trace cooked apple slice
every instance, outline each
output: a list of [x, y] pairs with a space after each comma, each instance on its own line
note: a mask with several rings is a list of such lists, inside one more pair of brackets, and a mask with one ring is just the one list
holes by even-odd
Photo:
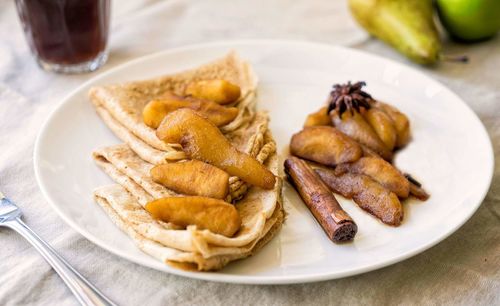
[[403, 208], [396, 194], [388, 190], [368, 176], [361, 174], [344, 173], [340, 175], [336, 175], [334, 170], [321, 168], [316, 169], [316, 171], [323, 181], [330, 187], [333, 192], [338, 193], [347, 198], [351, 198], [364, 210], [378, 218], [383, 222], [390, 225], [399, 226], [403, 218], [404, 213]]
[[222, 170], [209, 164], [195, 160], [189, 160], [191, 161], [164, 164], [158, 165], [152, 168], [150, 172], [151, 176], [155, 182], [159, 183], [170, 189], [183, 194], [201, 196], [219, 199], [223, 199], [227, 196], [229, 188], [229, 174]]
[[336, 109], [330, 112], [330, 117], [335, 128], [361, 144], [366, 146], [373, 150], [385, 159], [392, 159], [392, 153], [379, 138], [377, 134], [358, 111], [345, 111], [340, 118]]
[[336, 173], [340, 173], [347, 172], [355, 174], [363, 174], [370, 177], [389, 190], [393, 192], [399, 197], [403, 199], [409, 197], [410, 187], [408, 179], [398, 170], [391, 164], [381, 158], [373, 157], [363, 157], [353, 163], [341, 164], [335, 169]]
[[229, 123], [235, 119], [238, 114], [238, 109], [234, 107], [224, 107], [216, 103], [211, 101], [192, 98], [183, 98], [170, 93], [165, 95], [160, 99], [150, 101], [143, 110], [143, 119], [145, 124], [155, 129], [159, 126], [164, 117], [169, 113], [181, 108], [190, 108], [209, 120], [217, 126], [221, 126]]
[[240, 87], [225, 80], [218, 79], [214, 80], [207, 80], [197, 81], [190, 83], [187, 87], [185, 91], [186, 95], [190, 95], [196, 98], [209, 100], [222, 105], [232, 103], [238, 100], [241, 94]]
[[230, 237], [237, 232], [241, 225], [241, 221], [238, 212], [234, 206], [221, 200], [197, 196], [189, 196], [187, 197], [167, 197], [154, 200], [146, 204], [145, 209], [155, 218], [166, 222], [170, 222], [182, 226], [195, 225], [201, 229], [207, 229], [215, 233]]
[[276, 179], [272, 172], [267, 169], [255, 159], [248, 155], [238, 151], [224, 136], [216, 126], [190, 109], [180, 109], [167, 115], [159, 127], [156, 132], [157, 137], [167, 143], [180, 143], [184, 152], [192, 159], [200, 160], [211, 164], [225, 171], [231, 175], [239, 177], [244, 181], [252, 185], [267, 189], [273, 189]]
[[332, 126], [331, 121], [328, 115], [326, 106], [324, 106], [317, 111], [308, 115], [305, 122], [303, 126], [305, 127], [316, 126]]
[[397, 139], [397, 132], [393, 121], [384, 111], [374, 107], [373, 107], [362, 113], [364, 118], [370, 125], [385, 145], [387, 149], [391, 151], [394, 149]]
[[334, 128], [326, 126], [305, 127], [302, 131], [293, 135], [290, 144], [290, 150], [291, 154], [326, 165], [333, 166], [342, 163], [352, 162], [358, 160], [362, 155], [362, 150], [359, 144]]
[[408, 117], [397, 109], [397, 108], [391, 105], [378, 101], [375, 106], [383, 111], [393, 120], [394, 124], [397, 134], [396, 148], [401, 148], [405, 146], [409, 142], [411, 137], [410, 128], [410, 123]]

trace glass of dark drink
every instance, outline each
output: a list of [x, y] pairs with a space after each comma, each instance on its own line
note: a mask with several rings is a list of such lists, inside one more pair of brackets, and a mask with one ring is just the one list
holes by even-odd
[[46, 70], [64, 73], [78, 73], [92, 71], [97, 69], [107, 61], [107, 44], [109, 28], [110, 10], [110, 0], [16, 0], [17, 9], [29, 45], [39, 65]]

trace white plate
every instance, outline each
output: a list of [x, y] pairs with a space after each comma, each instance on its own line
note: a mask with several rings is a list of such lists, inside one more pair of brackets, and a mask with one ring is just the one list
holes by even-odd
[[[239, 41], [200, 45], [170, 50], [137, 59], [92, 79], [68, 95], [48, 119], [38, 137], [34, 153], [35, 173], [41, 189], [50, 204], [68, 224], [91, 241], [109, 251], [136, 263], [167, 272], [200, 279], [239, 283], [274, 284], [309, 282], [343, 277], [369, 271], [398, 262], [423, 251], [443, 240], [467, 221], [480, 205], [489, 187], [493, 171], [493, 156], [491, 144], [483, 125], [461, 99], [439, 83], [412, 69], [391, 61], [350, 49], [312, 43], [281, 41]], [[259, 108], [270, 110], [272, 131], [277, 141], [280, 153], [285, 153], [291, 135], [300, 129], [307, 114], [317, 109], [323, 102], [333, 83], [362, 80], [368, 83], [367, 89], [373, 96], [396, 106], [409, 116], [412, 124], [413, 140], [396, 158], [396, 164], [419, 179], [432, 196], [427, 202], [410, 200], [405, 203], [405, 221], [399, 228], [384, 225], [349, 201], [341, 199], [341, 203], [358, 224], [359, 231], [353, 244], [336, 245], [329, 241], [293, 189], [287, 184], [284, 188], [284, 200], [288, 216], [285, 224], [276, 237], [255, 256], [231, 264], [221, 271], [213, 273], [186, 272], [166, 266], [138, 250], [125, 234], [116, 228], [91, 197], [93, 188], [112, 182], [92, 161], [91, 151], [98, 147], [120, 142], [97, 116], [86, 95], [90, 86], [147, 78], [170, 73], [192, 67], [223, 55], [233, 48], [252, 63], [259, 78]]]

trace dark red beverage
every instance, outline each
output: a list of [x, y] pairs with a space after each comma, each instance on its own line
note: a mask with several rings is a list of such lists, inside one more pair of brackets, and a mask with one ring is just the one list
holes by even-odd
[[[94, 61], [105, 61], [106, 55], [105, 53], [109, 28], [110, 0], [16, 0], [17, 9], [28, 41], [39, 62], [43, 66], [55, 66], [57, 70], [65, 72], [74, 72], [95, 70], [101, 64]], [[77, 69], [57, 69], [57, 67], [75, 68]], [[96, 68], [86, 67], [93, 64]]]

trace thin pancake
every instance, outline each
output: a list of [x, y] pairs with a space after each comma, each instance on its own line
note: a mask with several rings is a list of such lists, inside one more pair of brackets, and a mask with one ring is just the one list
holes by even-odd
[[[140, 141], [154, 149], [166, 152], [165, 159], [170, 160], [185, 158], [179, 152], [179, 145], [162, 143], [155, 135], [155, 130], [145, 125], [142, 118], [142, 112], [146, 104], [153, 99], [160, 98], [169, 91], [179, 95], [184, 95], [185, 88], [190, 82], [199, 80], [224, 79], [239, 86], [242, 92], [241, 99], [233, 105], [240, 109], [237, 118], [232, 122], [220, 129], [227, 133], [235, 130], [253, 118], [255, 106], [255, 91], [257, 83], [257, 79], [248, 63], [240, 59], [236, 52], [231, 52], [222, 58], [194, 69], [149, 80], [131, 82], [123, 84], [92, 87], [89, 92], [90, 99], [97, 109], [104, 122], [124, 141], [130, 145], [134, 150], [138, 148], [142, 149], [138, 154], [142, 156], [147, 148]], [[130, 133], [136, 136], [131, 138]]]
[[[106, 148], [95, 154], [97, 164], [116, 182], [126, 189], [131, 196], [135, 198], [135, 202], [143, 208], [152, 199], [179, 195], [163, 186], [152, 181], [148, 174], [148, 169], [153, 166], [143, 161], [124, 145], [119, 145]], [[235, 203], [242, 219], [242, 227], [236, 236], [230, 238], [207, 231], [199, 231], [196, 237], [200, 246], [205, 243], [209, 243], [224, 246], [242, 246], [247, 244], [258, 236], [267, 219], [271, 216], [275, 209], [275, 205], [281, 191], [281, 182], [280, 179], [273, 190], [266, 190], [254, 187], [250, 189], [249, 193], [241, 200]], [[276, 174], [278, 167], [278, 161], [277, 156], [274, 152], [266, 161], [265, 166]], [[112, 205], [116, 202], [123, 202], [116, 193], [109, 196], [108, 200]], [[165, 227], [169, 229], [176, 229], [174, 224], [164, 223]], [[173, 245], [167, 245], [175, 248], [177, 244]]]
[[120, 228], [127, 233], [143, 251], [169, 264], [194, 266], [200, 270], [219, 269], [230, 261], [248, 256], [269, 240], [280, 227], [284, 217], [281, 201], [281, 179], [278, 179], [274, 190], [265, 190], [255, 187], [251, 188], [237, 177], [230, 177], [230, 193], [226, 201], [234, 202], [242, 220], [242, 227], [233, 237], [227, 237], [191, 226], [184, 229], [176, 225], [153, 219], [143, 208], [146, 203], [156, 198], [172, 196], [182, 196], [153, 181], [148, 173], [153, 165], [178, 161], [186, 158], [179, 144], [167, 144], [160, 141], [155, 135], [155, 131], [144, 124], [142, 118], [142, 110], [149, 101], [170, 92], [183, 96], [186, 85], [195, 80], [224, 79], [241, 87], [242, 97], [232, 105], [240, 110], [235, 120], [220, 128], [224, 134], [237, 149], [255, 158], [277, 175], [278, 163], [275, 143], [268, 129], [268, 114], [255, 111], [255, 103], [256, 79], [249, 64], [243, 61], [234, 53], [230, 53], [223, 58], [191, 70], [154, 79], [123, 84], [95, 87], [90, 90], [89, 95], [99, 115], [112, 131], [126, 143], [96, 150], [93, 155], [96, 162], [118, 185], [103, 186], [93, 193], [96, 200]]
[[[117, 195], [121, 200], [116, 202], [122, 204], [123, 207], [127, 207], [131, 210], [137, 209], [142, 210], [133, 197], [119, 185], [109, 185], [102, 187], [96, 191], [95, 196], [96, 201], [103, 209], [114, 223], [130, 237], [141, 250], [163, 262], [170, 264], [178, 268], [194, 268], [200, 270], [217, 270], [221, 268], [231, 261], [243, 258], [251, 255], [258, 251], [261, 247], [271, 240], [275, 234], [281, 227], [284, 220], [284, 213], [280, 199], [277, 203], [275, 212], [269, 219], [261, 233], [260, 237], [249, 244], [234, 251], [235, 248], [228, 248], [234, 250], [229, 252], [224, 248], [216, 248], [217, 255], [213, 255], [207, 258], [196, 252], [190, 251], [185, 251], [167, 246], [143, 235], [144, 232], [149, 236], [148, 232], [142, 229], [128, 219], [129, 215], [120, 215], [109, 202], [113, 194]], [[157, 233], [161, 236], [165, 235], [160, 226]], [[191, 246], [182, 244], [180, 241], [178, 245], [180, 247], [190, 248]], [[147, 222], [141, 221], [138, 226], [143, 226]], [[160, 225], [154, 225], [156, 228]], [[154, 229], [149, 231], [150, 234]], [[188, 233], [188, 231], [182, 231]]]

